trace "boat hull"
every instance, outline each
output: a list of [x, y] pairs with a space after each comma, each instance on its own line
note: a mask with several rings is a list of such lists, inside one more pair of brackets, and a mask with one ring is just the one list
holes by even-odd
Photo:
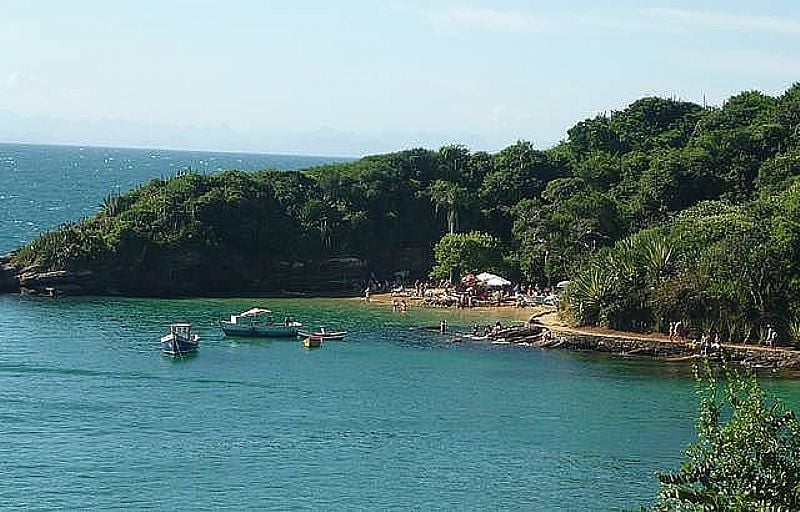
[[339, 341], [344, 339], [347, 333], [345, 332], [338, 332], [324, 333], [312, 332], [314, 333], [306, 332], [300, 332], [299, 334], [302, 336], [313, 339], [318, 339], [321, 341]]
[[176, 356], [187, 355], [196, 353], [199, 345], [198, 340], [191, 340], [180, 338], [175, 338], [171, 339], [161, 339], [162, 352], [166, 355], [171, 356]]
[[278, 325], [274, 326], [241, 326], [222, 323], [221, 328], [226, 336], [243, 337], [262, 337], [285, 338], [292, 338], [297, 336], [299, 330], [294, 326], [282, 326]]

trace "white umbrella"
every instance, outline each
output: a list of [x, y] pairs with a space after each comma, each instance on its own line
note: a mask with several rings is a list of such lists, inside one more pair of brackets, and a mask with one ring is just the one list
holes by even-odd
[[561, 281], [556, 284], [556, 287], [560, 289], [566, 288], [569, 284], [569, 281], [567, 280], [563, 280], [565, 281]]
[[504, 278], [500, 276], [486, 272], [476, 275], [477, 280], [483, 283], [487, 286], [492, 287], [500, 287], [507, 286], [511, 285], [511, 282]]
[[496, 276], [492, 278], [485, 281], [485, 284], [490, 287], [500, 287], [509, 286], [513, 283], [499, 276]]

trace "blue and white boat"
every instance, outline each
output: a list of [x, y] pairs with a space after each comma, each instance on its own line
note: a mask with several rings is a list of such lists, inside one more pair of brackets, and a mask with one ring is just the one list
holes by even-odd
[[275, 321], [271, 311], [266, 309], [258, 308], [253, 308], [237, 315], [231, 315], [230, 320], [221, 320], [219, 324], [226, 336], [259, 337], [272, 337], [293, 338], [297, 336], [298, 330], [303, 324], [293, 321], [287, 316], [284, 321], [279, 323]]
[[160, 338], [163, 354], [171, 356], [181, 356], [196, 353], [199, 345], [199, 335], [193, 333], [191, 324], [187, 323], [176, 323], [170, 325], [170, 333]]

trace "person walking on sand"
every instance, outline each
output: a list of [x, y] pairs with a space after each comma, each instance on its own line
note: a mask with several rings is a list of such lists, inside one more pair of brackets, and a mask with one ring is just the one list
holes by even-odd
[[764, 342], [769, 348], [774, 348], [775, 342], [777, 338], [777, 333], [771, 324], [767, 324], [767, 329]]
[[685, 342], [686, 341], [685, 334], [685, 330], [683, 324], [684, 323], [680, 320], [675, 323], [674, 329], [674, 333], [675, 339]]
[[676, 335], [676, 322], [672, 321], [669, 324], [669, 340], [671, 341], [675, 341]]
[[370, 288], [369, 284], [368, 284], [364, 292], [365, 301], [368, 302], [370, 302]]

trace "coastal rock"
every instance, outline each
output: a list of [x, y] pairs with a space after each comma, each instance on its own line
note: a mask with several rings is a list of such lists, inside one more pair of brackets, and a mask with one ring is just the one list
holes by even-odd
[[16, 269], [11, 262], [11, 255], [5, 255], [0, 258], [0, 293], [16, 292], [20, 287]]
[[349, 295], [359, 293], [369, 276], [369, 263], [356, 257], [341, 255], [325, 259], [282, 261], [273, 266], [259, 265], [255, 262], [238, 260], [211, 262], [204, 261], [200, 252], [194, 251], [164, 252], [148, 261], [122, 266], [111, 266], [95, 263], [90, 267], [67, 270], [47, 268], [38, 265], [16, 268], [10, 267], [10, 258], [6, 259], [7, 268], [0, 269], [0, 292], [18, 292], [47, 295], [115, 295], [161, 297], [170, 297], [190, 295], [217, 295], [246, 294], [271, 295]]
[[27, 293], [54, 295], [64, 293], [72, 295], [80, 295], [102, 291], [93, 272], [85, 270], [81, 271], [69, 271], [65, 270], [45, 271], [28, 267], [17, 275], [17, 286]]
[[[691, 362], [701, 357], [697, 350], [687, 343], [674, 342], [656, 338], [636, 337], [632, 335], [599, 335], [566, 331], [553, 333], [549, 338], [543, 338], [540, 326], [529, 326], [518, 328], [512, 328], [500, 334], [511, 343], [525, 343], [542, 348], [555, 348], [574, 351], [589, 351], [624, 357], [648, 357], [670, 362]], [[762, 369], [800, 371], [800, 351], [789, 348], [769, 349], [761, 346], [725, 344], [720, 353], [711, 353], [709, 357], [720, 359], [745, 366]]]

